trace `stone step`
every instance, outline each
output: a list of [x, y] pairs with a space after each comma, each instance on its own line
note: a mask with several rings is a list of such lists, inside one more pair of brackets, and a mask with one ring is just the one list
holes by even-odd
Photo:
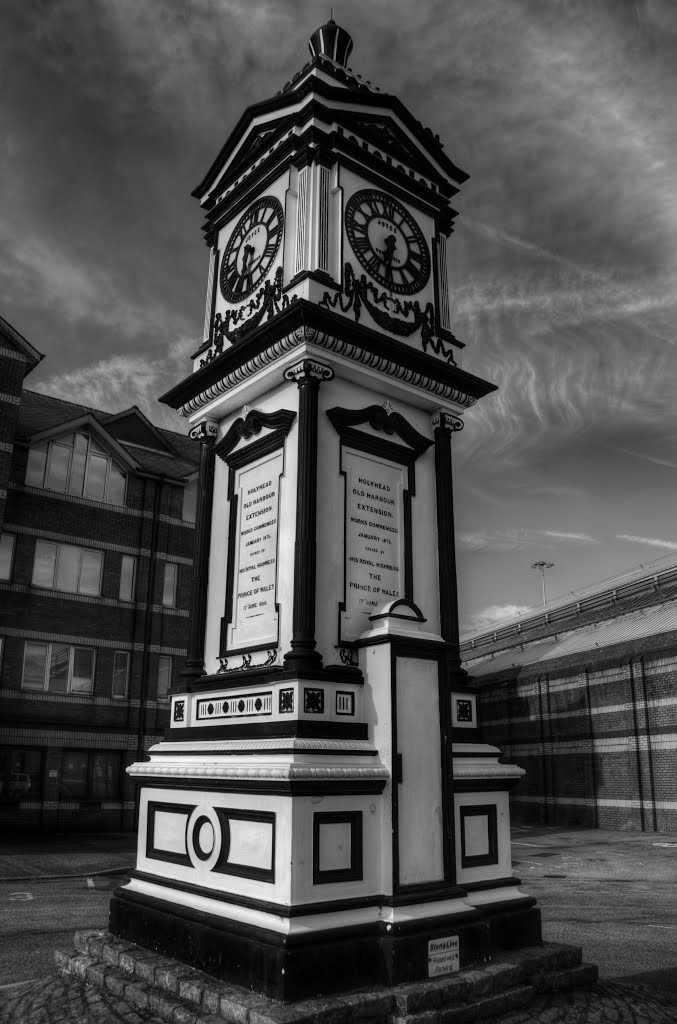
[[104, 931], [76, 932], [74, 952], [57, 954], [57, 964], [62, 973], [74, 975], [100, 989], [107, 990], [137, 1009], [148, 1011], [169, 1024], [280, 1024], [460, 1024], [493, 1017], [526, 1006], [540, 993], [592, 984], [596, 979], [596, 968], [581, 963], [581, 950], [575, 947], [550, 944], [502, 953], [487, 964], [436, 979], [426, 980], [392, 988], [376, 986], [370, 989], [283, 1004], [246, 989], [220, 981], [175, 960], [120, 939]]

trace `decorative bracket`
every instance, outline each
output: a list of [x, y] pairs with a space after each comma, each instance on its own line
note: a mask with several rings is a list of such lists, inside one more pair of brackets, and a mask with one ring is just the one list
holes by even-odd
[[218, 425], [216, 421], [208, 420], [203, 420], [189, 431], [190, 438], [203, 442], [209, 440], [214, 440], [218, 433]]
[[456, 432], [462, 430], [464, 426], [463, 420], [456, 416], [445, 411], [440, 410], [432, 416], [432, 424], [433, 430], [441, 429]]
[[[442, 340], [436, 336], [436, 323], [434, 306], [429, 301], [422, 310], [418, 301], [402, 301], [386, 291], [379, 291], [372, 282], [368, 281], [365, 273], [357, 277], [350, 263], [346, 263], [344, 270], [344, 282], [343, 293], [347, 301], [343, 301], [341, 293], [333, 295], [325, 291], [319, 305], [329, 309], [339, 308], [344, 314], [352, 309], [356, 322], [360, 319], [362, 307], [365, 307], [376, 324], [381, 328], [403, 337], [410, 336], [420, 329], [422, 349], [426, 352], [429, 346], [436, 355], [441, 355], [447, 363], [455, 365], [453, 349], [447, 348]], [[413, 315], [413, 320], [406, 319]]]
[[284, 372], [284, 380], [293, 381], [299, 385], [308, 381], [315, 380], [319, 383], [323, 381], [331, 381], [334, 377], [334, 371], [328, 366], [315, 360], [309, 359], [304, 359], [293, 365], [287, 368]]

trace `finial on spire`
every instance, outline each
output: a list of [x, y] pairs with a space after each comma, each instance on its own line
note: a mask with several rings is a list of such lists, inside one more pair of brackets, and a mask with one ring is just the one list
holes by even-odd
[[330, 20], [315, 31], [309, 41], [310, 52], [313, 59], [322, 56], [328, 57], [337, 64], [345, 67], [353, 46], [352, 38], [349, 33], [334, 22], [333, 17], [333, 8], [330, 8], [331, 14]]

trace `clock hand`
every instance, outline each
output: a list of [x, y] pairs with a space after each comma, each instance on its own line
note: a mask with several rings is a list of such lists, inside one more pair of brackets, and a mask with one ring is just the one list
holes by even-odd
[[392, 263], [395, 255], [396, 237], [394, 234], [389, 234], [384, 240], [385, 249], [381, 250], [386, 270], [385, 276], [390, 279], [392, 279]]
[[255, 247], [249, 244], [244, 247], [243, 254], [243, 265], [242, 272], [246, 273], [255, 257]]

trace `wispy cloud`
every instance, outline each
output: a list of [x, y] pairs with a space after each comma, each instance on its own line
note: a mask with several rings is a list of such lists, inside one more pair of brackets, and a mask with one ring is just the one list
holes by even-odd
[[672, 541], [659, 538], [654, 538], [623, 534], [617, 534], [617, 539], [633, 543], [654, 547], [672, 550], [677, 550], [677, 541]]
[[546, 530], [520, 528], [481, 532], [460, 532], [457, 536], [457, 543], [460, 548], [470, 551], [488, 550], [495, 551], [515, 551], [535, 547], [547, 549], [557, 547], [559, 543], [588, 546], [597, 543], [595, 538], [586, 533], [574, 533]]
[[599, 543], [596, 539], [585, 533], [573, 533], [548, 530], [544, 530], [544, 535], [557, 540], [569, 541], [574, 543], [586, 545]]
[[622, 447], [616, 447], [616, 450], [624, 454], [652, 463], [659, 465], [666, 466], [670, 468], [677, 469], [677, 462], [663, 459], [640, 452]]
[[468, 632], [490, 628], [501, 621], [517, 617], [532, 611], [532, 606], [513, 604], [491, 605], [486, 607], [481, 611], [467, 617], [463, 627], [463, 632]]
[[189, 366], [188, 356], [195, 343], [194, 338], [184, 338], [171, 345], [161, 358], [154, 360], [133, 356], [116, 356], [96, 363], [85, 368], [51, 377], [41, 385], [40, 390], [49, 394], [108, 411], [117, 411], [137, 404], [151, 421], [161, 426], [186, 433], [186, 423], [172, 410], [157, 402], [157, 397], [184, 376]]
[[[133, 299], [128, 288], [109, 272], [85, 259], [77, 259], [65, 246], [39, 236], [25, 238], [0, 231], [0, 277], [4, 290], [11, 290], [15, 300], [23, 296], [60, 314], [69, 323], [88, 322], [94, 330], [103, 327], [110, 328], [127, 338], [148, 338], [149, 332], [156, 336], [165, 335], [167, 330], [167, 310], [156, 303], [150, 294], [145, 302]], [[187, 323], [173, 324], [174, 330], [186, 329]]]

